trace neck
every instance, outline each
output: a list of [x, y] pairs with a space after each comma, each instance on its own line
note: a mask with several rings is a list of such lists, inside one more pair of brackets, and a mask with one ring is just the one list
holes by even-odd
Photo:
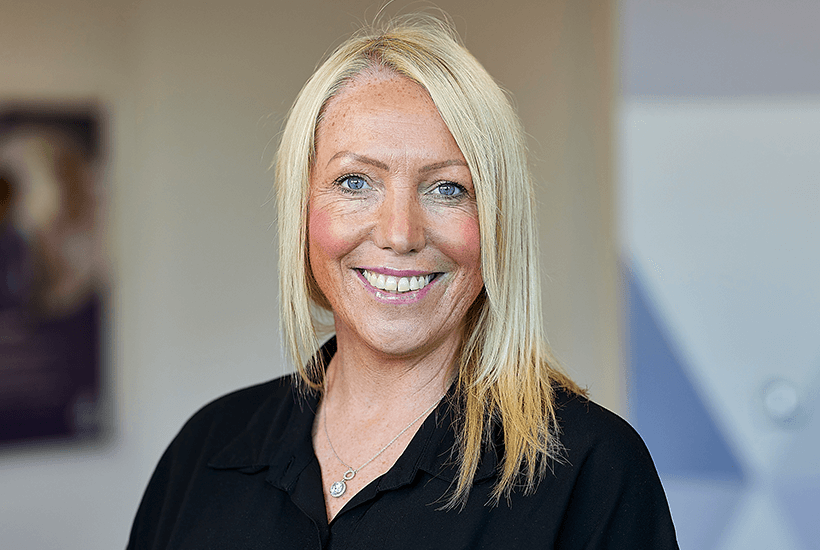
[[454, 373], [453, 365], [459, 348], [460, 335], [430, 349], [406, 355], [392, 355], [373, 348], [337, 326], [337, 352], [328, 366], [326, 376], [326, 402], [336, 408], [353, 411], [362, 416], [383, 415], [386, 410], [400, 414], [404, 411], [422, 410], [439, 398], [446, 392]]

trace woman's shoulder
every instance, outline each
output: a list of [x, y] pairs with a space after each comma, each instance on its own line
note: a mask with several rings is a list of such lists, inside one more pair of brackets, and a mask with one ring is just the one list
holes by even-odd
[[251, 430], [258, 430], [256, 426], [284, 427], [285, 422], [298, 398], [299, 391], [293, 375], [286, 375], [270, 381], [230, 392], [206, 404], [191, 416], [171, 443], [166, 453], [175, 454], [177, 460], [184, 459], [183, 455], [198, 455], [197, 457], [187, 456], [189, 460], [208, 458], [230, 443], [239, 435]]
[[614, 484], [621, 478], [631, 478], [635, 480], [650, 480], [654, 483], [658, 478], [653, 460], [641, 436], [625, 419], [584, 396], [558, 389], [555, 396], [556, 414], [559, 427], [558, 435], [564, 460], [576, 471], [582, 468], [588, 473], [607, 472]]
[[[262, 465], [268, 451], [277, 448], [280, 442], [286, 439], [286, 428], [295, 411], [299, 411], [300, 390], [293, 376], [284, 376], [265, 383], [234, 391], [210, 402], [194, 414], [185, 424], [163, 454], [148, 484], [134, 522], [128, 548], [144, 548], [156, 541], [166, 541], [176, 527], [179, 515], [194, 495], [208, 495], [215, 485], [215, 475], [223, 468], [254, 468]], [[302, 407], [303, 417], [308, 417], [308, 408]], [[164, 542], [155, 547], [165, 547]]]
[[246, 420], [256, 414], [260, 408], [271, 402], [280, 402], [291, 397], [298, 390], [293, 375], [285, 375], [269, 381], [232, 391], [213, 400], [203, 406], [191, 416], [186, 425], [195, 425], [215, 422], [233, 422]]
[[[559, 390], [555, 400], [562, 454], [553, 470], [558, 484], [563, 485], [572, 496], [567, 502], [562, 537], [574, 542], [565, 546], [574, 548], [576, 543], [584, 542], [579, 547], [589, 544], [594, 547], [621, 548], [677, 548], [673, 524], [662, 485], [649, 452], [640, 435], [626, 420], [583, 396]], [[582, 537], [583, 532], [587, 534], [588, 540]]]
[[574, 448], [577, 452], [603, 450], [633, 457], [637, 454], [648, 456], [648, 451], [638, 432], [622, 417], [598, 404], [585, 396], [559, 388], [555, 393], [556, 414], [560, 429], [560, 440], [570, 453]]

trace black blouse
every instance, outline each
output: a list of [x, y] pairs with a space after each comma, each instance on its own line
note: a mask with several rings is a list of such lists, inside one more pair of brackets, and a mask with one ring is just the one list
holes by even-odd
[[319, 464], [313, 451], [311, 433], [318, 402], [317, 396], [299, 394], [289, 376], [227, 395], [206, 406], [190, 419], [161, 458], [139, 507], [128, 544], [128, 549], [435, 549], [629, 549], [678, 549], [665, 495], [649, 453], [639, 436], [624, 420], [586, 399], [557, 392], [558, 413], [566, 460], [554, 463], [533, 494], [525, 495], [519, 490], [496, 505], [490, 499], [499, 460], [498, 444], [485, 449], [469, 499], [462, 511], [441, 509], [456, 476], [451, 454], [455, 438], [447, 399], [427, 418], [393, 468], [357, 493], [328, 525], [323, 497]]

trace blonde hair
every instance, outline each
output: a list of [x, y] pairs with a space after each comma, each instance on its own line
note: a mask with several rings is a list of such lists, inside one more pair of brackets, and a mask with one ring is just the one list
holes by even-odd
[[543, 334], [536, 228], [534, 224], [532, 184], [526, 160], [524, 134], [509, 99], [477, 60], [461, 44], [449, 24], [426, 16], [411, 16], [391, 21], [379, 30], [363, 30], [342, 44], [314, 73], [299, 94], [289, 114], [274, 164], [278, 209], [281, 322], [285, 340], [303, 382], [321, 392], [325, 366], [313, 359], [318, 349], [316, 309], [329, 307], [312, 277], [307, 254], [307, 213], [309, 172], [315, 155], [315, 131], [326, 103], [355, 76], [368, 69], [385, 69], [412, 79], [427, 90], [468, 163], [475, 189], [481, 239], [481, 263], [484, 289], [468, 313], [467, 329], [458, 360], [457, 391], [460, 406], [456, 428], [459, 475], [448, 505], [464, 504], [469, 493], [485, 442], [491, 438], [493, 422], [501, 423], [505, 453], [493, 495], [496, 502], [520, 483], [526, 492], [534, 489], [551, 460], [561, 459], [553, 393], [556, 385], [578, 393], [582, 391], [560, 371]]

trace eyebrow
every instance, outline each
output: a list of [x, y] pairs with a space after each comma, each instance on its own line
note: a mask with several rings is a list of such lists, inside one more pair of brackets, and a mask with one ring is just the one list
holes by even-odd
[[389, 167], [385, 164], [377, 160], [364, 156], [353, 153], [345, 150], [346, 151], [340, 151], [333, 155], [328, 162], [328, 167], [332, 161], [338, 158], [347, 157], [359, 162], [372, 165], [378, 168], [385, 170], [389, 170]]
[[[389, 170], [389, 166], [383, 162], [345, 150], [338, 152], [331, 157], [327, 165], [329, 166], [331, 162], [339, 158], [345, 157], [360, 162], [371, 165], [384, 170]], [[423, 166], [418, 170], [421, 174], [449, 166], [458, 165], [468, 167], [467, 163], [460, 159], [452, 159]]]
[[444, 161], [424, 166], [420, 168], [419, 172], [427, 172], [435, 170], [449, 166], [458, 165], [466, 167], [468, 166], [466, 162], [460, 159], [452, 159], [450, 160]]

